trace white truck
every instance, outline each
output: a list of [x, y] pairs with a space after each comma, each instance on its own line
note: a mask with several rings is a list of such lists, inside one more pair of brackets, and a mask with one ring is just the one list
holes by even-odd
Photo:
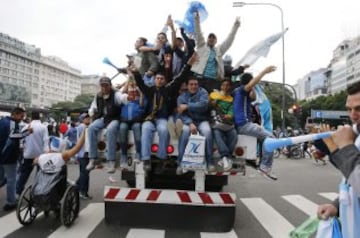
[[[168, 160], [160, 160], [155, 157], [158, 147], [158, 138], [156, 132], [151, 148], [153, 154], [151, 170], [147, 172], [143, 170], [143, 162], [134, 160], [135, 152], [135, 146], [131, 130], [128, 137], [128, 166], [121, 171], [121, 179], [126, 181], [129, 187], [106, 186], [104, 190], [105, 212], [105, 220], [109, 223], [118, 223], [135, 227], [160, 228], [193, 229], [212, 232], [227, 232], [231, 230], [235, 221], [236, 198], [235, 193], [222, 192], [223, 185], [227, 185], [229, 176], [236, 175], [245, 175], [245, 168], [246, 160], [256, 161], [256, 152], [257, 142], [256, 138], [244, 135], [238, 135], [238, 142], [234, 151], [233, 168], [225, 173], [218, 165], [216, 172], [208, 173], [204, 170], [199, 169], [187, 172], [182, 175], [176, 175], [178, 144], [176, 139], [171, 138], [167, 149], [168, 155]], [[100, 158], [105, 156], [106, 148], [105, 131], [99, 134], [98, 154]], [[214, 146], [213, 153], [215, 165], [220, 158], [216, 146]], [[118, 143], [117, 148], [118, 155], [120, 155], [120, 146]]]

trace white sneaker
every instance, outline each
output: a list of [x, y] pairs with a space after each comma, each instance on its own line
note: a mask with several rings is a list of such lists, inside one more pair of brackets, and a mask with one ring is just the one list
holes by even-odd
[[181, 166], [178, 166], [176, 170], [176, 175], [182, 175], [183, 174], [183, 170]]
[[89, 162], [86, 167], [86, 170], [90, 171], [94, 169], [95, 169], [95, 159], [89, 159]]
[[275, 173], [271, 171], [273, 170], [272, 169], [268, 167], [264, 167], [260, 166], [259, 171], [261, 173], [267, 178], [269, 178], [273, 180], [277, 180], [278, 179]]
[[219, 161], [218, 163], [219, 165], [221, 161], [222, 166], [224, 171], [227, 171], [231, 169], [232, 167], [232, 161], [230, 160], [225, 156], [221, 158], [223, 159]]
[[181, 135], [183, 127], [183, 123], [181, 119], [177, 119], [175, 123], [175, 130], [178, 137]]
[[177, 138], [176, 127], [175, 129], [175, 124], [172, 118], [169, 121], [168, 119], [167, 127], [168, 125], [168, 130], [171, 138], [177, 139], [175, 138]]
[[210, 172], [215, 172], [216, 171], [216, 167], [212, 164], [209, 164], [207, 167], [207, 171]]
[[123, 155], [122, 155], [120, 159], [120, 168], [122, 169], [126, 168], [128, 163], [127, 162], [127, 157]]
[[136, 163], [139, 163], [140, 161], [140, 154], [138, 153], [136, 153], [133, 160], [135, 164]]
[[108, 164], [107, 173], [114, 173], [116, 169], [115, 168], [115, 161], [109, 161]]

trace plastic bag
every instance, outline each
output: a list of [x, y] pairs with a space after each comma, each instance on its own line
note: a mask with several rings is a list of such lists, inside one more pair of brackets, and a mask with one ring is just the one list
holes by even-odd
[[195, 26], [194, 15], [193, 15], [197, 10], [198, 14], [199, 12], [200, 22], [202, 22], [207, 19], [208, 15], [208, 13], [205, 7], [202, 3], [197, 1], [192, 1], [194, 2], [190, 2], [189, 7], [185, 14], [185, 16], [183, 21], [180, 21], [176, 20], [175, 22], [182, 28], [184, 28], [185, 32], [189, 33], [190, 34], [194, 34], [195, 32]]
[[337, 218], [333, 217], [334, 218], [330, 218], [327, 220], [321, 220], [319, 224], [318, 229], [316, 236], [316, 238], [342, 238], [340, 224]]
[[189, 140], [185, 148], [185, 150], [184, 155], [181, 162], [181, 166], [184, 168], [189, 169], [201, 169], [205, 168], [204, 160], [205, 154], [205, 137], [199, 134], [191, 134], [189, 138]]
[[301, 224], [301, 225], [290, 232], [289, 237], [292, 238], [307, 238], [316, 232], [318, 227], [319, 221], [320, 220], [316, 217], [310, 217], [305, 221]]
[[46, 173], [40, 169], [36, 174], [35, 181], [32, 187], [32, 198], [36, 204], [47, 204], [52, 205], [58, 203], [62, 197], [64, 192], [66, 188], [66, 172], [64, 167], [61, 172], [55, 173]]

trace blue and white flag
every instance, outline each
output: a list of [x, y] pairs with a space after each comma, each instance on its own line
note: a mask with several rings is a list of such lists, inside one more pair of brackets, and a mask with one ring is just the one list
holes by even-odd
[[189, 34], [195, 34], [195, 23], [193, 14], [196, 12], [198, 12], [200, 18], [200, 22], [202, 22], [206, 20], [208, 16], [208, 13], [205, 7], [201, 2], [197, 1], [193, 1], [189, 3], [189, 6], [185, 14], [184, 19], [183, 21], [176, 20], [175, 23], [177, 23], [180, 27], [184, 28], [185, 32]]
[[259, 42], [250, 49], [240, 61], [236, 64], [235, 68], [237, 68], [241, 65], [251, 65], [255, 63], [261, 56], [265, 58], [268, 54], [272, 45], [276, 42], [287, 32], [288, 28], [287, 27], [284, 31], [270, 36], [263, 40]]

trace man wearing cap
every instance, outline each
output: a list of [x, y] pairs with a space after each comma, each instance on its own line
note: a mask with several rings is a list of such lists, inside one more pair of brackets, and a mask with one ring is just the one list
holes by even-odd
[[27, 136], [24, 140], [23, 160], [20, 166], [19, 170], [20, 174], [17, 180], [16, 188], [16, 192], [18, 196], [21, 194], [28, 179], [33, 169], [33, 160], [40, 155], [49, 151], [49, 137], [47, 127], [41, 123], [40, 116], [39, 112], [32, 112], [31, 117], [32, 120], [28, 126], [32, 128], [33, 132], [31, 135]]
[[106, 128], [107, 159], [109, 163], [108, 166], [108, 173], [115, 173], [116, 145], [118, 134], [119, 123], [121, 104], [126, 104], [128, 95], [115, 90], [111, 86], [111, 82], [110, 78], [106, 77], [102, 77], [99, 82], [100, 84], [101, 90], [95, 97], [88, 111], [89, 115], [95, 120], [91, 124], [88, 129], [89, 151], [89, 162], [86, 168], [87, 170], [91, 170], [95, 168], [95, 161], [97, 157], [97, 148], [98, 134], [99, 130]]
[[229, 35], [219, 46], [216, 46], [217, 40], [217, 36], [213, 33], [209, 33], [206, 43], [200, 26], [199, 12], [196, 12], [194, 18], [195, 16], [195, 25], [197, 48], [197, 52], [199, 56], [199, 60], [192, 66], [191, 70], [200, 78], [199, 82], [199, 86], [203, 87], [209, 92], [219, 88], [219, 80], [224, 77], [224, 67], [222, 57], [231, 46], [235, 38], [235, 36], [240, 25], [240, 19], [237, 17]]

